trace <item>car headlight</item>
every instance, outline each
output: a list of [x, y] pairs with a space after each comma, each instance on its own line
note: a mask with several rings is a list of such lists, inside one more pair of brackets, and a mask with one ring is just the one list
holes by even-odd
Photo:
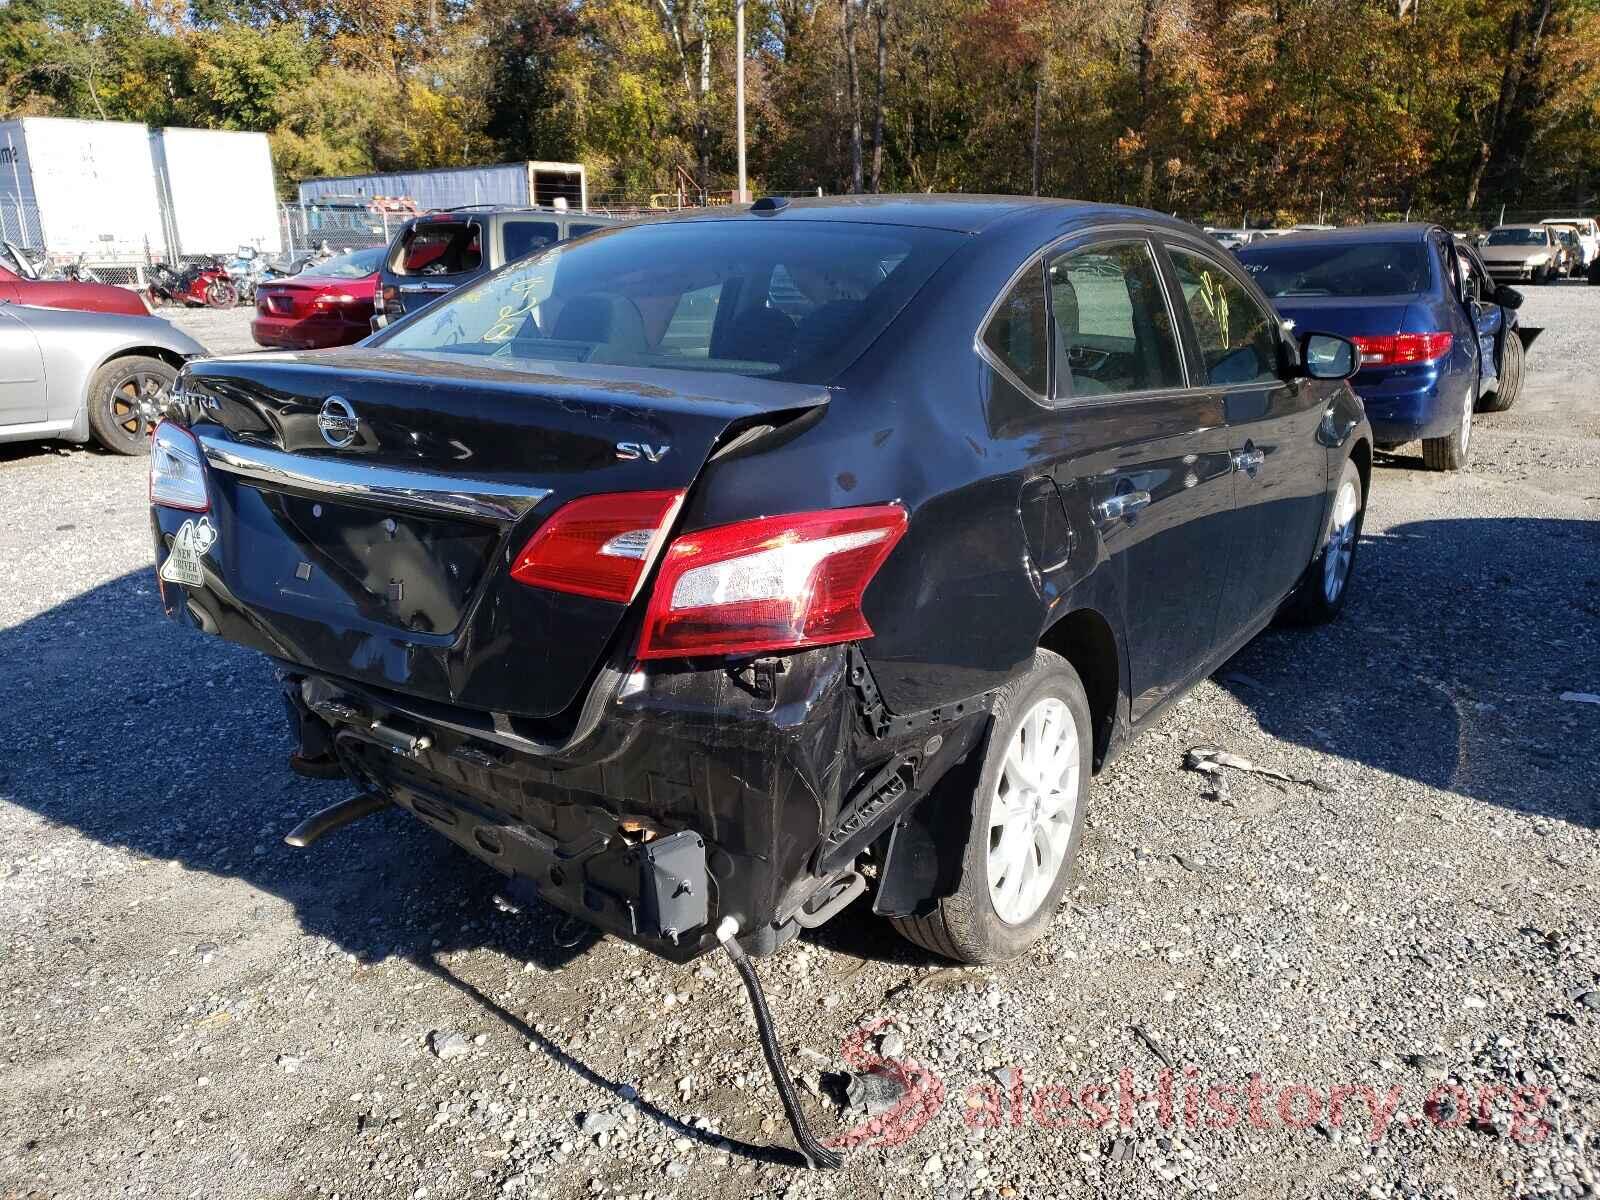
[[1525, 265], [1530, 267], [1543, 265], [1548, 260], [1548, 253], [1539, 253], [1529, 256], [1525, 261]]

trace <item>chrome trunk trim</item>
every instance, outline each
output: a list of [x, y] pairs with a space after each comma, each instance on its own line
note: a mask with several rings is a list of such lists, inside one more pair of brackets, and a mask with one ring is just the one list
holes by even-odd
[[209, 467], [255, 483], [368, 504], [425, 513], [507, 522], [515, 520], [550, 496], [550, 489], [458, 477], [361, 463], [357, 460], [296, 454], [203, 434], [197, 437]]

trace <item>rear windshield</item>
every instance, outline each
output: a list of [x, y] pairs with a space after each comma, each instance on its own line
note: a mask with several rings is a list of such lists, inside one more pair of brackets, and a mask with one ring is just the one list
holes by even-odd
[[1268, 240], [1253, 243], [1235, 253], [1268, 297], [1282, 298], [1327, 296], [1365, 297], [1420, 293], [1430, 288], [1430, 273], [1426, 248], [1421, 242], [1373, 243], [1324, 242], [1302, 243]]
[[377, 272], [386, 249], [380, 246], [356, 251], [338, 256], [306, 269], [305, 274], [326, 278], [357, 279]]
[[1501, 228], [1493, 231], [1487, 237], [1486, 244], [1492, 246], [1547, 246], [1547, 234], [1544, 229], [1510, 228]]
[[823, 222], [734, 220], [669, 222], [611, 229], [578, 242], [564, 242], [438, 302], [378, 342], [390, 349], [444, 352], [501, 359], [585, 362], [714, 371], [809, 383], [824, 383], [856, 358], [965, 238], [945, 230]]
[[390, 264], [390, 270], [402, 275], [446, 276], [476, 271], [482, 265], [482, 236], [480, 224], [475, 221], [445, 221], [425, 220], [415, 224], [403, 234]]

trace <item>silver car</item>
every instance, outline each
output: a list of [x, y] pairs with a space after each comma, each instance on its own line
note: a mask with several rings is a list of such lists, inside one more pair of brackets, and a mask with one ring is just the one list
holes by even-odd
[[179, 368], [189, 359], [206, 354], [203, 346], [161, 318], [34, 307], [0, 302], [0, 442], [47, 439], [85, 443], [92, 437], [108, 450], [124, 454], [148, 454], [150, 430], [159, 418]]
[[1547, 226], [1540, 224], [1512, 224], [1498, 226], [1487, 234], [1480, 243], [1480, 254], [1496, 283], [1528, 282], [1542, 284], [1553, 282], [1563, 271], [1564, 251], [1553, 231]]

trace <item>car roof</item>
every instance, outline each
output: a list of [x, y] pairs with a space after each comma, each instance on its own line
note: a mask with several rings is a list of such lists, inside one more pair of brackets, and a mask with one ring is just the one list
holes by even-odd
[[1508, 223], [1495, 226], [1490, 232], [1501, 230], [1520, 230], [1543, 231], [1545, 227], [1543, 222], [1539, 223]]
[[1008, 218], [1032, 216], [1060, 222], [1063, 216], [1080, 218], [1085, 223], [1111, 217], [1189, 229], [1193, 227], [1149, 211], [1118, 205], [1043, 197], [969, 194], [924, 194], [920, 193], [807, 197], [778, 202], [780, 207], [763, 211], [747, 206], [698, 209], [662, 217], [668, 220], [699, 221], [757, 220], [762, 221], [820, 221], [904, 226], [977, 234]]

